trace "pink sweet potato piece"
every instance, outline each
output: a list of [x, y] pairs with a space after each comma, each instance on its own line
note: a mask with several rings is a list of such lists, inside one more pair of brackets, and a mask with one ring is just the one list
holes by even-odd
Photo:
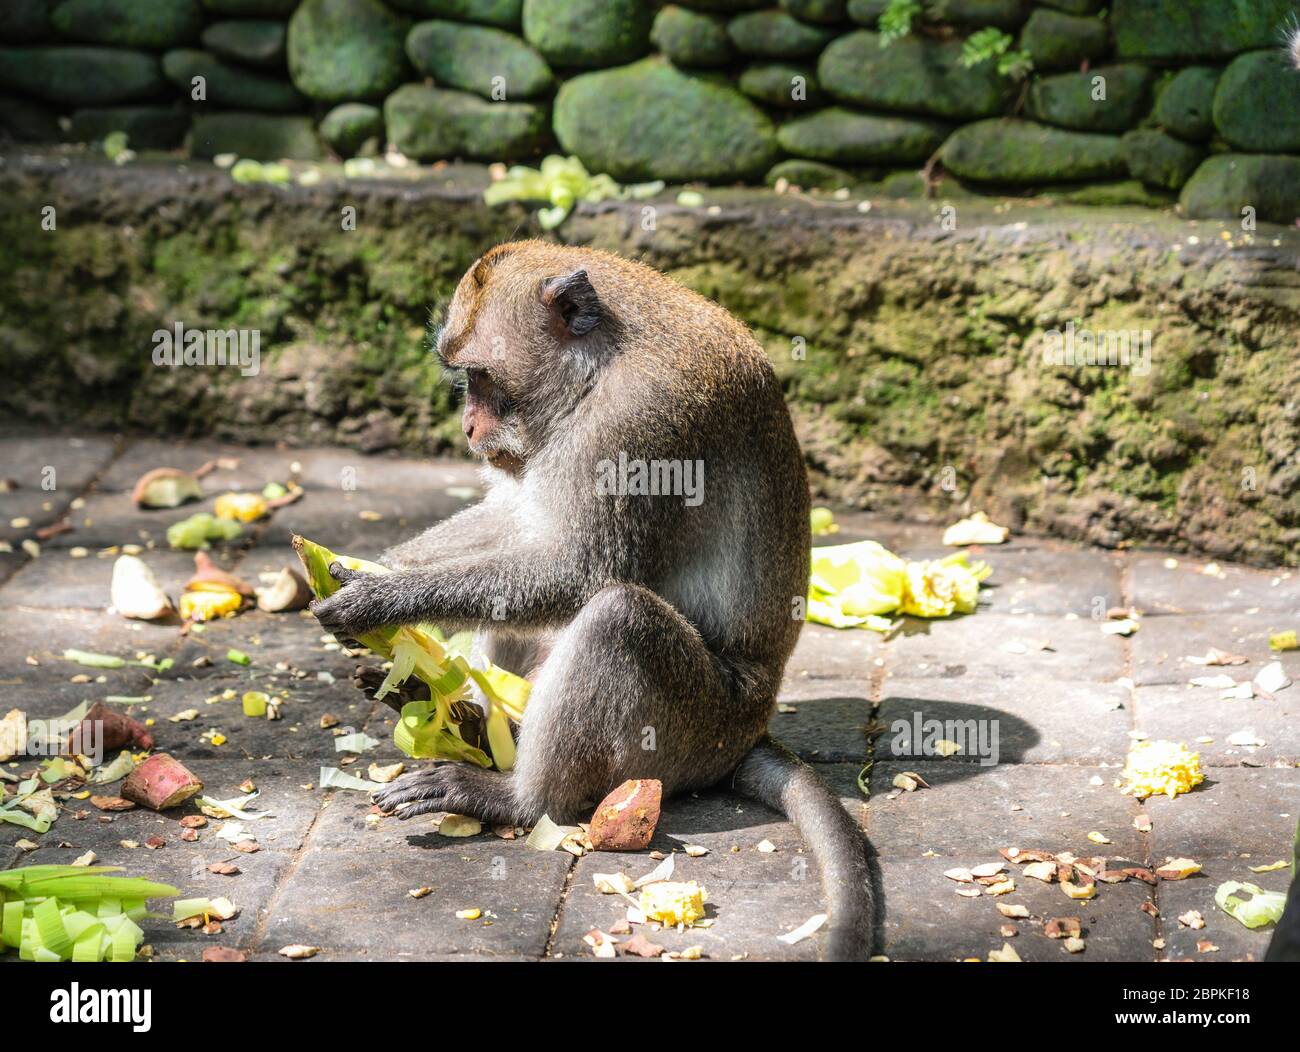
[[[115, 710], [101, 701], [91, 707], [80, 722], [69, 734], [65, 750], [68, 755], [88, 755], [97, 741], [100, 745], [105, 754], [126, 747], [148, 750], [154, 749], [155, 741], [152, 735], [142, 723]], [[95, 733], [94, 724], [99, 724], [101, 728], [100, 734]]]
[[591, 819], [589, 834], [592, 845], [597, 850], [625, 851], [642, 850], [649, 845], [660, 816], [662, 786], [660, 781], [651, 779], [628, 780], [610, 793], [597, 807]]
[[203, 783], [177, 760], [165, 753], [158, 753], [149, 757], [128, 776], [122, 786], [122, 798], [136, 802], [155, 811], [161, 811], [177, 806], [203, 790]]

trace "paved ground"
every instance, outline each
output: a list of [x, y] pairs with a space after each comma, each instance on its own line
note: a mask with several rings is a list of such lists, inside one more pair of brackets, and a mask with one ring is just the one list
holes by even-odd
[[[1244, 879], [1284, 891], [1288, 873], [1250, 874], [1248, 867], [1289, 857], [1300, 806], [1300, 684], [1267, 700], [1221, 700], [1218, 690], [1189, 687], [1189, 676], [1226, 671], [1243, 680], [1269, 661], [1268, 632], [1300, 626], [1300, 575], [1224, 567], [1217, 577], [1189, 558], [1170, 569], [1162, 553], [1114, 553], [1018, 538], [983, 555], [996, 568], [977, 614], [953, 621], [912, 622], [895, 638], [809, 626], [791, 663], [774, 732], [816, 764], [878, 848], [886, 905], [886, 953], [895, 960], [981, 958], [1004, 942], [996, 902], [1025, 904], [1031, 915], [1010, 941], [1027, 960], [1258, 959], [1268, 939], [1216, 911], [1212, 894], [1221, 880]], [[176, 814], [84, 812], [74, 800], [25, 862], [68, 862], [90, 848], [105, 862], [173, 882], [188, 895], [229, 895], [243, 910], [219, 937], [154, 925], [149, 938], [159, 959], [197, 959], [208, 944], [235, 945], [259, 959], [292, 942], [323, 946], [322, 959], [555, 958], [586, 955], [582, 935], [619, 917], [618, 901], [595, 892], [591, 874], [622, 868], [637, 876], [655, 864], [646, 856], [544, 854], [494, 836], [449, 840], [418, 824], [365, 820], [371, 806], [361, 792], [316, 789], [320, 765], [338, 763], [331, 732], [318, 727], [326, 712], [384, 742], [353, 768], [396, 760], [388, 709], [368, 702], [347, 683], [353, 661], [326, 646], [313, 619], [251, 612], [182, 639], [176, 627], [126, 622], [106, 612], [112, 557], [95, 555], [101, 547], [131, 543], [160, 546], [145, 557], [172, 594], [189, 575], [190, 556], [165, 550], [164, 528], [183, 513], [136, 511], [128, 491], [140, 473], [164, 464], [191, 469], [221, 452], [241, 461], [204, 481], [210, 494], [287, 478], [295, 460], [307, 495], [218, 558], [246, 578], [293, 562], [288, 540], [296, 531], [349, 554], [367, 556], [462, 504], [476, 477], [467, 465], [368, 458], [343, 450], [282, 451], [60, 435], [35, 436], [16, 427], [0, 433], [0, 474], [21, 484], [0, 497], [0, 535], [14, 546], [0, 557], [0, 714], [14, 706], [44, 718], [106, 695], [149, 695], [130, 712], [154, 720], [159, 745], [182, 759], [222, 798], [252, 777], [275, 818], [258, 823], [260, 852], [238, 856], [206, 829], [197, 843], [182, 843]], [[766, 809], [721, 791], [671, 802], [653, 847], [706, 846], [704, 857], [678, 855], [677, 874], [709, 888], [713, 927], [654, 936], [671, 949], [700, 944], [709, 958], [812, 959], [817, 938], [788, 947], [775, 938], [819, 911], [823, 896], [792, 828]], [[1008, 846], [1160, 863], [1172, 855], [1196, 858], [1204, 874], [1181, 882], [1104, 884], [1093, 901], [1073, 903], [1057, 887], [1017, 875], [1017, 889], [1005, 898], [960, 896], [945, 870], [993, 861]], [[1114, 788], [1131, 737], [1142, 735], [1200, 744], [1208, 780], [1190, 795], [1140, 805]], [[889, 723], [925, 717], [998, 721], [1000, 762], [893, 756]], [[909, 556], [938, 554], [938, 528], [845, 516], [841, 541], [870, 536]], [[140, 668], [106, 672], [89, 684], [71, 682], [83, 669], [57, 657], [67, 648], [174, 657], [175, 667], [155, 681]], [[280, 722], [245, 719], [236, 702], [204, 703], [216, 694], [272, 684], [291, 694]], [[1098, 607], [1135, 606], [1145, 614], [1133, 637], [1104, 636], [1091, 616]], [[1045, 917], [1080, 916], [1087, 950], [1073, 957], [1041, 932]], [[1183, 660], [1215, 646], [1249, 656], [1245, 667], [1206, 670]], [[76, 531], [53, 537], [32, 560], [19, 542], [66, 515]], [[0, 865], [15, 865], [22, 829], [0, 825]], [[891, 783], [903, 769], [921, 773], [930, 788], [902, 794]], [[241, 876], [212, 876], [209, 862], [235, 857]], [[1175, 919], [1190, 908], [1203, 913], [1207, 927], [1193, 932]], [[1263, 746], [1231, 746], [1229, 736], [1251, 727]], [[253, 655], [248, 669], [223, 660], [232, 645]], [[159, 851], [120, 846], [155, 835], [168, 841]], [[869, 803], [856, 785], [874, 750]], [[1281, 656], [1290, 675], [1300, 680], [1300, 651]], [[190, 707], [201, 711], [193, 722], [168, 722]], [[228, 738], [220, 747], [202, 740], [214, 728]], [[484, 911], [477, 922], [455, 918], [471, 906]], [[1139, 811], [1150, 816], [1150, 833], [1134, 828]], [[1113, 841], [1104, 848], [1087, 840], [1093, 830]], [[417, 901], [407, 891], [426, 884], [433, 892]], [[74, 545], [91, 549], [88, 559], [70, 558]], [[56, 489], [40, 489], [53, 467]]]

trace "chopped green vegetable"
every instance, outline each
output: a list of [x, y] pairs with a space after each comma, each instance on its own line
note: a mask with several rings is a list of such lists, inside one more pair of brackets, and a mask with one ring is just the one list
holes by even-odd
[[362, 732], [342, 735], [335, 739], [335, 746], [336, 752], [348, 752], [359, 753], [367, 751], [379, 745], [380, 741]]
[[18, 950], [20, 959], [40, 961], [133, 961], [145, 934], [135, 921], [146, 916], [146, 899], [177, 896], [177, 888], [140, 879], [107, 875], [121, 871], [116, 867], [84, 867], [57, 865], [38, 865], [0, 872], [0, 900], [3, 904], [3, 918], [0, 924], [0, 944]]
[[[1280, 921], [1287, 897], [1281, 893], [1267, 892], [1254, 884], [1234, 881], [1227, 881], [1217, 887], [1215, 901], [1218, 907], [1248, 928], [1252, 929]], [[1239, 892], [1246, 892], [1252, 897], [1248, 899], [1240, 897]]]
[[212, 540], [234, 540], [243, 534], [242, 526], [235, 520], [217, 517], [205, 512], [199, 512], [168, 527], [166, 533], [168, 541], [172, 548], [188, 549], [207, 549]]
[[104, 784], [119, 780], [130, 774], [135, 769], [135, 762], [129, 750], [123, 750], [118, 755], [116, 759], [95, 769], [90, 778], [91, 784]]
[[74, 649], [66, 649], [63, 653], [63, 658], [85, 666], [112, 669], [119, 669], [126, 666], [125, 659], [110, 655], [101, 654]]
[[319, 785], [320, 789], [334, 788], [358, 790], [368, 792], [376, 790], [376, 785], [363, 779], [334, 767], [321, 767], [320, 772]]
[[251, 658], [245, 653], [237, 649], [232, 648], [227, 651], [226, 659], [231, 662], [243, 666], [247, 666], [251, 664]]
[[[269, 703], [269, 696], [263, 691], [248, 691], [243, 694], [241, 698], [243, 713], [246, 717], [261, 718], [266, 716]], [[245, 655], [245, 661], [240, 663], [248, 663]]]
[[288, 491], [285, 486], [277, 482], [268, 482], [261, 492], [262, 497], [267, 500], [276, 500], [287, 495]]
[[205, 915], [211, 912], [211, 900], [207, 897], [197, 897], [199, 898], [179, 899], [174, 902], [172, 921], [176, 922], [200, 915]]
[[539, 169], [517, 166], [511, 167], [504, 178], [484, 190], [484, 203], [494, 206], [513, 201], [537, 202], [548, 204], [538, 212], [540, 225], [547, 230], [556, 228], [565, 220], [578, 201], [596, 203], [608, 199], [642, 199], [660, 192], [665, 187], [662, 181], [622, 186], [606, 174], [591, 175], [578, 158], [551, 155], [544, 158]]

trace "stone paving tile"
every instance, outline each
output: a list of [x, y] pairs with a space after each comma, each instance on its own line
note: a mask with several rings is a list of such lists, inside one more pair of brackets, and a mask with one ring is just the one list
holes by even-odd
[[[215, 940], [164, 925], [149, 934], [158, 959], [195, 959], [208, 944], [238, 945], [262, 960], [290, 941], [322, 945], [321, 959], [533, 959], [544, 954], [558, 909], [552, 955], [588, 957], [582, 934], [619, 916], [619, 904], [595, 891], [589, 874], [620, 868], [638, 874], [654, 865], [645, 853], [572, 858], [493, 838], [441, 839], [426, 820], [368, 822], [368, 793], [317, 789], [321, 767], [347, 763], [319, 718], [327, 712], [381, 742], [346, 766], [353, 774], [399, 758], [391, 740], [393, 713], [350, 687], [354, 659], [326, 640], [311, 617], [248, 612], [179, 637], [176, 626], [129, 622], [106, 612], [112, 557], [70, 560], [69, 548], [152, 542], [144, 557], [173, 594], [189, 576], [193, 556], [166, 548], [165, 526], [210, 505], [217, 494], [286, 480], [295, 460], [306, 495], [211, 554], [247, 580], [297, 563], [288, 543], [296, 531], [346, 554], [370, 557], [463, 507], [479, 479], [470, 464], [369, 456], [338, 449], [243, 448], [215, 442], [129, 441], [115, 460], [113, 440], [18, 435], [0, 426], [0, 460], [57, 466], [59, 490], [46, 494], [35, 476], [0, 500], [0, 538], [14, 516], [33, 520], [14, 540], [57, 517], [94, 480], [82, 506], [69, 512], [76, 531], [49, 539], [36, 562], [17, 552], [0, 555], [6, 602], [0, 610], [0, 702], [46, 717], [110, 694], [149, 696], [129, 710], [222, 798], [251, 776], [276, 817], [254, 824], [264, 850], [243, 857], [205, 828], [195, 845], [168, 834], [186, 809], [160, 816], [141, 810], [106, 816], [74, 801], [28, 861], [69, 860], [85, 849], [198, 894], [226, 891], [245, 911]], [[961, 959], [1002, 945], [993, 904], [960, 898], [942, 870], [997, 859], [997, 847], [1020, 846], [1146, 859], [1187, 854], [1204, 862], [1208, 876], [1156, 888], [1169, 959], [1258, 958], [1267, 940], [1217, 913], [1211, 900], [1219, 879], [1249, 879], [1248, 864], [1288, 857], [1300, 799], [1300, 770], [1244, 764], [1294, 763], [1300, 753], [1294, 698], [1229, 702], [1183, 684], [1206, 671], [1181, 660], [1214, 645], [1247, 653], [1252, 664], [1224, 672], [1242, 679], [1275, 658], [1300, 680], [1300, 654], [1271, 655], [1265, 636], [1300, 621], [1300, 593], [1293, 575], [1224, 566], [1225, 578], [1206, 577], [1191, 560], [1170, 571], [1159, 553], [1109, 554], [1045, 538], [1017, 537], [1008, 545], [971, 551], [995, 567], [976, 616], [929, 622], [910, 619], [895, 637], [807, 625], [788, 670], [772, 732], [816, 764], [879, 851], [885, 896], [887, 953], [895, 959]], [[714, 927], [651, 937], [673, 948], [699, 944], [714, 958], [811, 959], [820, 937], [787, 948], [774, 938], [823, 908], [822, 891], [793, 827], [768, 810], [722, 789], [668, 801], [653, 847], [670, 852], [692, 842], [710, 848], [701, 859], [678, 854], [679, 874], [709, 887]], [[1137, 882], [1105, 887], [1094, 901], [1074, 903], [1053, 887], [1024, 879], [1013, 896], [1034, 913], [1011, 941], [1025, 960], [1152, 959], [1155, 923], [1136, 909], [1152, 892]], [[1210, 781], [1175, 801], [1147, 801], [1154, 831], [1143, 837], [1131, 825], [1140, 805], [1115, 790], [1131, 725], [1156, 738], [1216, 737], [1200, 747]], [[965, 759], [893, 759], [887, 736], [876, 744], [869, 805], [856, 786], [869, 729], [916, 713], [939, 719], [998, 719], [1000, 764], [987, 768]], [[205, 501], [152, 513], [133, 508], [128, 491], [142, 472], [164, 464], [191, 469], [219, 454], [241, 461], [204, 478]], [[942, 557], [942, 523], [904, 523], [844, 512], [839, 533], [820, 544], [871, 538], [908, 557]], [[170, 671], [84, 669], [56, 657], [67, 647], [131, 656], [138, 651], [176, 658]], [[1093, 610], [1123, 603], [1123, 586], [1147, 616], [1129, 641], [1100, 635]], [[1043, 916], [1082, 916], [1088, 950], [1072, 958], [1039, 931]], [[248, 719], [236, 698], [249, 688], [286, 694], [280, 722]], [[1199, 955], [1194, 934], [1171, 919], [1184, 901], [1205, 913], [1220, 953]], [[902, 769], [920, 770], [933, 788], [895, 796], [891, 778]], [[245, 872], [231, 881], [206, 873], [209, 860], [234, 856]], [[1267, 742], [1251, 756], [1225, 739], [1247, 726]], [[0, 827], [0, 867], [17, 860], [11, 844], [27, 831]], [[169, 840], [159, 852], [120, 847], [158, 830]], [[491, 911], [474, 923], [453, 917], [469, 905]], [[1286, 873], [1254, 877], [1265, 887], [1284, 888]], [[232, 646], [251, 655], [247, 668], [225, 660]], [[1106, 849], [1088, 843], [1092, 829], [1112, 838]], [[221, 747], [201, 740], [210, 728], [227, 736]], [[434, 894], [414, 901], [406, 891], [424, 883]], [[1138, 685], [1134, 699], [1120, 679], [1129, 668]], [[168, 720], [188, 707], [200, 709], [195, 721]], [[756, 851], [765, 837], [778, 851]]]
[[[144, 692], [151, 684], [154, 673], [133, 665], [120, 669], [89, 668], [61, 659], [62, 652], [71, 648], [131, 658], [141, 650], [163, 658], [175, 641], [176, 629], [130, 621], [98, 611], [72, 610], [41, 610], [10, 605], [0, 611], [0, 637], [7, 644], [0, 651], [0, 705], [18, 706], [30, 715], [45, 718], [60, 715], [83, 700], [93, 700], [110, 694], [135, 695]], [[89, 675], [93, 682], [83, 685], [70, 682], [75, 675]], [[28, 664], [27, 657], [34, 657], [40, 664]]]
[[[181, 842], [178, 822], [183, 816], [200, 813], [196, 799], [159, 815], [142, 807], [123, 812], [103, 813], [87, 801], [64, 799], [62, 814], [43, 837], [8, 823], [0, 825], [0, 843], [11, 845], [24, 838], [39, 842], [43, 849], [66, 842], [70, 845], [61, 861], [68, 862], [87, 850], [94, 850], [101, 860], [126, 858], [120, 864], [143, 868], [141, 873], [151, 873], [154, 860], [163, 855], [192, 854], [200, 847], [235, 854], [226, 843], [215, 835], [223, 820], [210, 818], [197, 843]], [[291, 853], [299, 849], [324, 796], [316, 786], [320, 763], [316, 760], [248, 759], [237, 755], [223, 755], [218, 762], [185, 756], [184, 764], [205, 783], [204, 793], [215, 799], [241, 798], [240, 785], [250, 777], [262, 793], [249, 807], [271, 812], [271, 817], [244, 824], [265, 852]], [[128, 851], [120, 846], [123, 839], [143, 842], [153, 835], [163, 836], [169, 843], [161, 852]], [[92, 787], [96, 795], [113, 796], [120, 792], [121, 783]]]
[[36, 490], [16, 490], [8, 493], [0, 493], [0, 538], [17, 550], [25, 539], [33, 540], [43, 547], [50, 542], [40, 540], [36, 535], [38, 530], [59, 520], [73, 496]]
[[[166, 467], [192, 472], [214, 459], [222, 458], [238, 460], [235, 468], [218, 467], [200, 480], [204, 494], [213, 495], [230, 491], [259, 491], [270, 481], [285, 482], [290, 476], [289, 466], [302, 452], [266, 446], [250, 447], [212, 440], [180, 442], [169, 439], [141, 438], [131, 442], [98, 480], [97, 489], [106, 493], [129, 493], [141, 476], [154, 469]], [[176, 513], [184, 509], [171, 509]]]
[[[1219, 689], [1172, 685], [1136, 688], [1136, 726], [1151, 738], [1180, 742], [1200, 754], [1202, 764], [1214, 766], [1270, 766], [1280, 762], [1293, 766], [1300, 762], [1300, 687], [1292, 687], [1279, 692], [1271, 702], [1262, 698], [1246, 700], [1224, 700]], [[1249, 729], [1265, 745], [1252, 747], [1233, 745], [1227, 740], [1235, 734]], [[1209, 673], [1235, 671], [1229, 668], [1201, 670]], [[1213, 737], [1211, 742], [1198, 741], [1202, 736]]]
[[[674, 880], [695, 880], [706, 888], [712, 926], [681, 931], [640, 929], [652, 941], [675, 951], [699, 944], [709, 958], [726, 960], [743, 955], [766, 960], [815, 960], [819, 935], [789, 947], [776, 939], [825, 909], [823, 891], [814, 866], [793, 826], [765, 807], [725, 791], [713, 790], [667, 801], [650, 850], [675, 853]], [[636, 879], [659, 864], [647, 852], [592, 853], [577, 861], [554, 941], [554, 955], [591, 957], [581, 937], [594, 927], [604, 930], [626, 913], [627, 900], [598, 892], [592, 874], [622, 871]], [[860, 810], [861, 798], [855, 787], [856, 765], [820, 763], [817, 768], [852, 810]], [[691, 858], [682, 851], [689, 844], [708, 848], [707, 855]], [[765, 839], [777, 849], [769, 854], [757, 848]]]
[[1164, 566], [1165, 556], [1144, 554], [1131, 558], [1131, 579], [1132, 603], [1148, 614], [1161, 613], [1178, 614], [1242, 612], [1255, 608], [1291, 615], [1293, 621], [1300, 616], [1300, 575], [1294, 570], [1267, 571], [1223, 564], [1220, 568], [1224, 577], [1211, 576], [1201, 572], [1206, 562], [1179, 558], [1177, 568], [1169, 569]]
[[[300, 464], [299, 482], [305, 489], [338, 492], [346, 485], [353, 485], [358, 492], [391, 491], [433, 494], [442, 493], [448, 488], [469, 488], [482, 491], [478, 467], [471, 462], [444, 459], [428, 460], [382, 456], [368, 456], [352, 451], [332, 448], [294, 450], [291, 457]], [[465, 498], [453, 497], [462, 504]]]
[[805, 760], [825, 762], [842, 761], [863, 762], [868, 754], [867, 727], [873, 716], [867, 683], [862, 680], [826, 680], [798, 679], [780, 694], [780, 702], [795, 711], [777, 711], [769, 725], [770, 733]]
[[[959, 888], [969, 888], [942, 876], [947, 869], [971, 864], [962, 858], [938, 857], [927, 859], [881, 860], [882, 882], [885, 898], [884, 951], [893, 961], [985, 959], [988, 952], [1009, 942], [1023, 961], [1154, 960], [1155, 921], [1141, 910], [1141, 904], [1152, 899], [1149, 886], [1138, 880], [1103, 886], [1094, 899], [1083, 901], [1070, 900], [1057, 885], [1022, 876], [1017, 867], [1009, 867], [1017, 888], [1007, 895], [965, 898], [957, 894]], [[1061, 941], [1043, 935], [1044, 921], [1066, 917], [1079, 917], [1086, 949], [1080, 954], [1067, 953]], [[1025, 905], [1031, 917], [1012, 921], [998, 913], [997, 903]], [[1009, 938], [999, 934], [1002, 925], [1014, 925], [1018, 934]]]
[[[220, 762], [232, 754], [244, 757], [310, 758], [337, 766], [333, 730], [320, 729], [320, 718], [327, 713], [337, 716], [343, 726], [363, 727], [373, 703], [349, 685], [338, 685], [331, 692], [292, 690], [280, 706], [281, 719], [275, 721], [243, 715], [242, 692], [252, 689], [270, 690], [270, 684], [257, 679], [236, 683], [208, 680], [166, 681], [151, 686], [146, 704], [131, 706], [127, 712], [138, 720], [154, 719], [151, 729], [159, 747], [187, 763], [198, 761]], [[204, 737], [215, 730], [226, 738], [224, 745], [212, 746]], [[191, 719], [172, 720], [193, 710], [198, 714]], [[227, 699], [226, 688], [235, 693]]]
[[276, 511], [261, 531], [260, 542], [266, 545], [288, 547], [294, 534], [300, 534], [341, 554], [373, 559], [383, 550], [412, 537], [441, 519], [466, 506], [466, 501], [448, 496], [440, 490], [431, 493], [382, 491], [310, 493], [297, 502]]
[[[44, 547], [57, 551], [64, 551], [76, 547], [86, 548], [93, 554], [104, 548], [135, 543], [150, 549], [169, 550], [165, 532], [170, 525], [200, 511], [212, 513], [214, 501], [211, 497], [172, 509], [138, 509], [127, 492], [96, 492], [87, 495], [83, 506], [69, 514], [68, 521], [75, 528], [50, 539]], [[237, 549], [248, 540], [242, 537], [239, 543], [216, 545], [213, 554]], [[106, 557], [111, 568], [112, 557]]]
[[[964, 859], [963, 866], [998, 860], [998, 849], [1013, 847], [1089, 855], [1102, 851], [1086, 839], [1089, 832], [1100, 831], [1113, 842], [1103, 850], [1118, 858], [1145, 859], [1147, 849], [1132, 824], [1137, 805], [1113, 788], [1116, 771], [1103, 767], [1034, 765], [1023, 764], [982, 767], [977, 764], [947, 761], [876, 762], [871, 773], [871, 796], [866, 829], [873, 844], [883, 857], [916, 858], [928, 851]], [[895, 774], [907, 770], [918, 771], [932, 787], [889, 798]]]
[[831, 546], [868, 540], [874, 541], [899, 554], [922, 546], [937, 544], [942, 536], [943, 526], [932, 524], [905, 522], [868, 513], [852, 511], [836, 511], [835, 522], [840, 528], [837, 533], [813, 537], [813, 547]]
[[[1011, 680], [925, 678], [913, 679], [887, 678], [875, 719], [885, 732], [876, 742], [876, 756], [886, 759], [920, 753], [915, 744], [921, 738], [915, 733], [916, 719], [954, 721], [965, 727], [968, 720], [997, 721], [998, 759], [1001, 763], [1077, 763], [1122, 762], [1129, 748], [1129, 690], [1118, 685], [1047, 679], [1029, 675]], [[897, 721], [903, 721], [909, 729], [894, 731]], [[954, 761], [964, 758], [964, 752], [953, 756]], [[952, 734], [939, 736], [957, 740]]]
[[[232, 618], [212, 621], [185, 637], [173, 653], [175, 664], [169, 675], [202, 678], [229, 679], [243, 675], [278, 676], [286, 683], [298, 687], [308, 681], [317, 681], [320, 673], [327, 673], [340, 683], [348, 683], [359, 659], [351, 657], [330, 638], [328, 643], [314, 618], [297, 613], [272, 614], [251, 610]], [[234, 648], [251, 658], [246, 671], [229, 661], [228, 654]], [[211, 662], [203, 668], [193, 664], [201, 659]], [[294, 677], [294, 669], [306, 673], [304, 677]]]
[[[1271, 924], [1252, 931], [1218, 909], [1213, 898], [1220, 883], [1229, 880], [1250, 883], [1269, 891], [1286, 893], [1290, 879], [1289, 869], [1272, 873], [1254, 874], [1249, 871], [1247, 862], [1233, 859], [1223, 860], [1202, 860], [1203, 873], [1180, 881], [1162, 881], [1157, 890], [1157, 901], [1161, 912], [1160, 931], [1167, 944], [1160, 954], [1160, 959], [1172, 961], [1210, 960], [1262, 960], [1275, 926]], [[1199, 911], [1205, 923], [1205, 928], [1196, 929], [1180, 924], [1177, 918], [1192, 910]], [[1197, 945], [1202, 941], [1208, 941], [1218, 947], [1218, 951], [1202, 952]]]
[[[1263, 611], [1252, 614], [1240, 613], [1173, 615], [1143, 618], [1140, 630], [1130, 638], [1134, 662], [1133, 680], [1138, 685], [1185, 684], [1193, 677], [1224, 673], [1237, 680], [1253, 679], [1264, 666], [1274, 661], [1279, 661], [1292, 679], [1300, 679], [1300, 650], [1273, 653], [1268, 646], [1269, 635], [1294, 626], [1300, 628], [1300, 617], [1292, 618]], [[1241, 666], [1209, 667], [1192, 664], [1185, 658], [1204, 656], [1212, 647], [1247, 657], [1249, 662]]]
[[1170, 856], [1198, 859], [1250, 855], [1252, 864], [1270, 863], [1290, 856], [1300, 814], [1300, 769], [1216, 768], [1206, 771], [1206, 781], [1191, 792], [1170, 800], [1164, 797], [1149, 798], [1144, 804], [1154, 826], [1150, 838], [1152, 857], [1158, 861]]
[[[955, 678], [966, 676], [1008, 679], [1021, 677], [1029, 672], [1058, 679], [1110, 682], [1123, 674], [1123, 646], [1118, 637], [1103, 635], [1093, 620], [1026, 615], [1014, 616], [986, 613], [977, 614], [930, 621], [907, 619], [901, 632], [891, 643], [889, 666], [898, 676]], [[1043, 643], [1050, 643], [1051, 650], [1042, 649]], [[1013, 653], [1008, 647], [1024, 648]]]
[[804, 681], [858, 679], [866, 679], [872, 674], [873, 664], [883, 652], [885, 644], [879, 633], [862, 630], [839, 630], [816, 624], [806, 624], [785, 670], [784, 690]]
[[[47, 433], [24, 424], [20, 433], [0, 435], [0, 464], [4, 465], [4, 477], [16, 481], [19, 487], [13, 493], [32, 491], [43, 492], [48, 497], [55, 494], [73, 495], [88, 484], [112, 459], [115, 449], [114, 439], [104, 436], [73, 436]], [[51, 479], [56, 488], [52, 491], [42, 489]], [[52, 477], [46, 469], [53, 468]]]
[[1091, 618], [1095, 609], [1105, 610], [1122, 603], [1120, 566], [1114, 558], [1089, 550], [1010, 550], [1000, 547], [985, 547], [976, 558], [987, 562], [994, 571], [981, 587], [980, 612], [1015, 615], [1034, 614], [1057, 617], [1072, 613], [1082, 619]]
[[[403, 850], [372, 850], [359, 839], [355, 848], [310, 845], [281, 887], [260, 944], [269, 949], [295, 943], [322, 946], [328, 951], [363, 952], [381, 958], [470, 954], [539, 957], [543, 954], [572, 857], [564, 852], [541, 853], [527, 849], [521, 841], [505, 842], [491, 836], [449, 839], [431, 832], [413, 838]], [[456, 918], [457, 910], [483, 910], [483, 917], [473, 921]], [[414, 900], [408, 891], [425, 886], [432, 888], [430, 895]]]
[[[110, 606], [114, 558], [91, 556], [79, 559], [69, 557], [66, 549], [46, 548], [40, 558], [29, 561], [12, 576], [9, 584], [10, 594], [21, 594], [24, 605], [45, 609], [70, 608], [105, 609]], [[153, 573], [159, 584], [176, 605], [185, 584], [194, 574], [193, 553], [168, 550], [143, 552], [141, 557]], [[178, 617], [173, 623], [178, 628], [180, 623]]]

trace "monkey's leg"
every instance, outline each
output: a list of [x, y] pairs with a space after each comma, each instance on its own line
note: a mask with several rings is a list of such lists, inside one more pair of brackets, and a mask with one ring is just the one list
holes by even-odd
[[762, 732], [767, 718], [767, 706], [739, 704], [731, 695], [718, 662], [693, 626], [654, 593], [633, 585], [615, 585], [600, 590], [559, 635], [533, 687], [523, 721], [512, 783], [522, 825], [544, 814], [562, 823], [586, 818], [603, 795], [629, 778], [659, 778], [665, 795], [714, 784], [744, 756]]
[[729, 695], [717, 662], [695, 629], [669, 605], [649, 591], [635, 586], [612, 586], [597, 593], [559, 635], [533, 687], [523, 721], [514, 770], [508, 776], [448, 762], [402, 777], [376, 795], [376, 803], [405, 817], [440, 810], [471, 814], [492, 822], [532, 825], [544, 814], [561, 823], [589, 817], [592, 807], [611, 789], [629, 778], [658, 778], [666, 794], [715, 784], [741, 760], [761, 734], [767, 718], [767, 706], [736, 704]]

